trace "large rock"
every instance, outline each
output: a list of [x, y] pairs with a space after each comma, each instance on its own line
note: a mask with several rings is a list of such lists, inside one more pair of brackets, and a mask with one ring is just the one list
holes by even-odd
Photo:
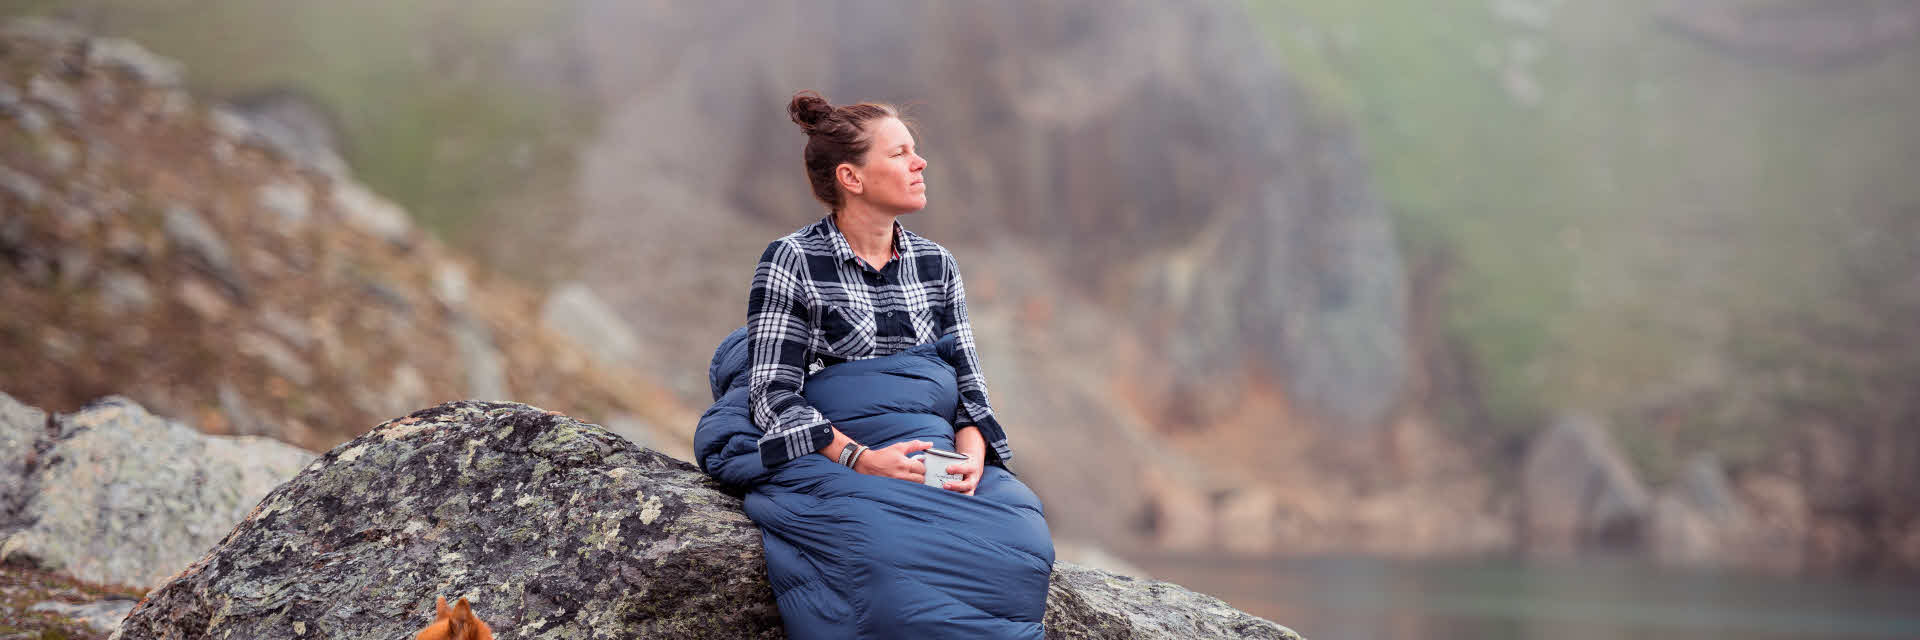
[[1182, 639], [1215, 638], [1298, 640], [1302, 637], [1289, 629], [1230, 607], [1219, 599], [1182, 588], [1171, 583], [1136, 578], [1057, 562], [1052, 575], [1044, 623], [1049, 638], [1079, 638]]
[[1599, 419], [1584, 415], [1570, 415], [1562, 418], [1534, 440], [1526, 456], [1522, 472], [1521, 537], [1532, 551], [1569, 552], [1586, 545], [1636, 543], [1649, 508], [1649, 495]]
[[[435, 596], [467, 597], [498, 635], [527, 638], [776, 638], [784, 635], [768, 583], [759, 531], [742, 513], [740, 500], [721, 491], [692, 465], [645, 449], [600, 427], [525, 405], [463, 401], [430, 408], [384, 424], [332, 451], [271, 494], [212, 552], [139, 604], [115, 637], [128, 638], [405, 637], [432, 619]], [[1056, 565], [1047, 618], [1051, 637], [1193, 638], [1198, 637], [1296, 638], [1290, 631], [1175, 586], [1064, 565]]]
[[1674, 485], [1652, 499], [1645, 530], [1647, 546], [1654, 558], [1667, 563], [1697, 565], [1717, 565], [1728, 564], [1767, 545], [1755, 543], [1762, 539], [1752, 525], [1747, 508], [1736, 495], [1717, 457], [1709, 453], [1694, 456], [1688, 462]]
[[[11, 418], [3, 418], [7, 454], [19, 449], [24, 437], [34, 437], [18, 477], [11, 461], [1, 503], [10, 505], [0, 526], [5, 537], [0, 556], [9, 561], [26, 561], [91, 582], [136, 586], [156, 586], [212, 548], [268, 492], [314, 458], [312, 453], [269, 439], [205, 436], [179, 423], [158, 418], [124, 398], [110, 397], [54, 419], [52, 429]], [[0, 393], [0, 416], [15, 414], [18, 403]]]
[[0, 392], [0, 516], [11, 522], [23, 507], [29, 495], [28, 475], [36, 457], [36, 444], [46, 439], [47, 415], [39, 409], [20, 403], [10, 396]]

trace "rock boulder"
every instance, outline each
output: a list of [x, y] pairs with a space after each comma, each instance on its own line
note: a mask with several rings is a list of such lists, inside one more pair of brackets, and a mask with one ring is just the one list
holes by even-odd
[[1650, 505], [1650, 496], [1600, 420], [1583, 414], [1564, 417], [1534, 439], [1527, 453], [1522, 471], [1520, 533], [1527, 546], [1533, 551], [1568, 552], [1584, 546], [1637, 542]]
[[8, 453], [23, 451], [24, 456], [8, 459], [0, 503], [8, 506], [0, 516], [0, 558], [27, 562], [91, 582], [145, 587], [158, 585], [213, 547], [268, 492], [314, 458], [309, 452], [266, 438], [205, 436], [175, 421], [160, 419], [125, 398], [108, 397], [78, 411], [34, 424], [33, 410], [0, 393], [0, 440]]
[[[441, 405], [386, 423], [334, 449], [267, 496], [216, 549], [138, 605], [117, 634], [118, 638], [405, 638], [432, 619], [435, 596], [466, 597], [501, 638], [778, 638], [784, 635], [768, 583], [759, 532], [743, 513], [740, 500], [724, 492], [689, 464], [640, 447], [600, 427], [525, 405], [464, 401]], [[1173, 585], [1060, 564], [1055, 568], [1047, 618], [1051, 638], [1298, 637], [1281, 627]]]

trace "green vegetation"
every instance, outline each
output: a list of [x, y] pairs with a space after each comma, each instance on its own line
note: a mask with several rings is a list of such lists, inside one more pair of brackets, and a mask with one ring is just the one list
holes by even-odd
[[[1747, 352], [1779, 358], [1774, 329], [1809, 308], [1851, 309], [1876, 323], [1871, 305], [1837, 304], [1833, 285], [1859, 234], [1897, 233], [1886, 213], [1920, 206], [1920, 182], [1909, 179], [1920, 142], [1920, 47], [1904, 46], [1885, 55], [1827, 66], [1782, 63], [1707, 45], [1663, 27], [1654, 13], [1663, 3], [1542, 0], [1439, 0], [1417, 3], [1316, 0], [1251, 0], [1249, 6], [1284, 67], [1300, 79], [1321, 109], [1355, 122], [1413, 265], [1436, 255], [1451, 261], [1446, 328], [1468, 346], [1494, 425], [1465, 425], [1499, 438], [1525, 434], [1560, 409], [1585, 409], [1612, 415], [1642, 467], [1659, 475], [1678, 457], [1703, 447], [1719, 449], [1736, 463], [1759, 454], [1789, 418], [1750, 397], [1780, 385], [1751, 378]], [[1784, 357], [1793, 362], [1818, 362], [1823, 354], [1801, 350]]]

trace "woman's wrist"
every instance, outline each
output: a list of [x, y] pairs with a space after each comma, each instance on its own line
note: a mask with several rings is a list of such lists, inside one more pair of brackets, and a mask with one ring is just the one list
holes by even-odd
[[955, 451], [982, 460], [986, 449], [983, 435], [977, 426], [969, 425], [956, 429], [955, 440]]

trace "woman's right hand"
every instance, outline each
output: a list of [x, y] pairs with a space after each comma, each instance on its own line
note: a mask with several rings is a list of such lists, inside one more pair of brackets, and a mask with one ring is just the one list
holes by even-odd
[[897, 443], [883, 448], [870, 449], [861, 456], [855, 465], [855, 471], [865, 474], [906, 480], [917, 483], [924, 482], [924, 465], [920, 460], [909, 459], [909, 455], [928, 449], [934, 446], [930, 442], [914, 440]]

